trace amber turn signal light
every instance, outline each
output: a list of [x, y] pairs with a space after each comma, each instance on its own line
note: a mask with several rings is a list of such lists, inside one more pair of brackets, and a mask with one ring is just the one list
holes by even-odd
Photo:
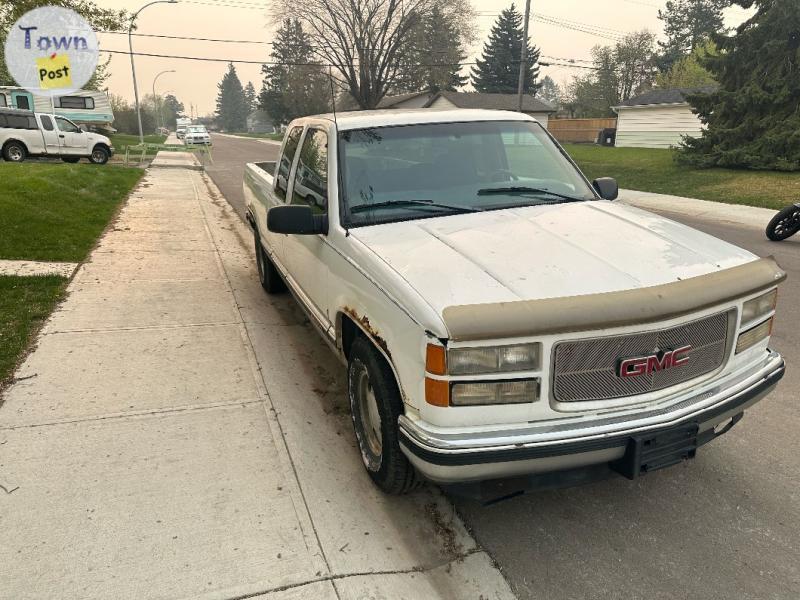
[[436, 406], [445, 407], [449, 406], [449, 382], [447, 381], [431, 379], [426, 377], [425, 380], [425, 397], [427, 403]]
[[444, 347], [432, 344], [428, 344], [426, 350], [426, 372], [437, 375], [445, 375], [447, 371], [446, 358], [446, 351]]

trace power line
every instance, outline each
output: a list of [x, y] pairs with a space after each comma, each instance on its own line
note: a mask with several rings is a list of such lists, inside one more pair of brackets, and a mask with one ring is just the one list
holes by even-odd
[[[201, 41], [224, 43], [260, 44], [267, 45], [272, 45], [274, 42], [255, 40], [236, 40], [228, 39], [206, 38], [186, 36], [180, 36], [161, 34], [132, 33], [131, 35], [139, 37], [182, 40]], [[107, 31], [99, 31], [98, 33], [104, 34], [127, 35], [127, 32]]]

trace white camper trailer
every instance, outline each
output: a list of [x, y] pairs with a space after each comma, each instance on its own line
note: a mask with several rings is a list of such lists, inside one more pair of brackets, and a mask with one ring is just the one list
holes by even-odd
[[93, 129], [108, 132], [113, 132], [112, 124], [114, 120], [113, 112], [107, 95], [103, 92], [79, 90], [68, 95], [54, 98], [51, 105], [51, 98], [35, 96], [23, 88], [17, 87], [6, 87], [0, 86], [0, 108], [17, 108], [23, 110], [28, 110], [38, 113], [54, 113], [67, 118], [86, 129]]

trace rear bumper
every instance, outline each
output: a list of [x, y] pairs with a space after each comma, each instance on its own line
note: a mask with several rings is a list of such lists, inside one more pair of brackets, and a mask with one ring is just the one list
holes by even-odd
[[699, 439], [710, 440], [716, 426], [740, 414], [769, 393], [783, 376], [785, 369], [784, 360], [778, 353], [770, 352], [766, 361], [753, 372], [729, 378], [712, 386], [696, 390], [694, 394], [665, 408], [655, 408], [649, 411], [591, 422], [527, 424], [519, 429], [462, 434], [449, 432], [403, 416], [399, 420], [401, 449], [417, 469], [430, 480], [442, 483], [468, 482], [574, 469], [621, 460], [633, 436], [649, 435], [690, 423], [698, 424]]

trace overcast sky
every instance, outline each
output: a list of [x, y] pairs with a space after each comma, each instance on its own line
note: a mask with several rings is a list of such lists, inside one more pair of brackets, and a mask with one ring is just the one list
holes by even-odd
[[[657, 17], [658, 8], [666, 1], [649, 0], [532, 0], [532, 12], [563, 22], [560, 26], [531, 19], [531, 37], [543, 56], [542, 61], [557, 59], [589, 59], [591, 47], [598, 44], [612, 44], [614, 40], [604, 37], [645, 29], [661, 34], [661, 24]], [[268, 0], [184, 0], [178, 4], [156, 4], [145, 9], [139, 16], [138, 33], [223, 39], [272, 41], [272, 30], [267, 12]], [[187, 113], [194, 104], [195, 113], [202, 116], [214, 111], [217, 85], [228, 66], [223, 62], [205, 62], [137, 56], [136, 63], [140, 94], [152, 93], [153, 78], [162, 70], [176, 70], [159, 77], [156, 93], [172, 92], [185, 104]], [[135, 52], [257, 61], [267, 60], [271, 46], [263, 44], [225, 43], [133, 37]], [[497, 14], [510, 4], [505, 0], [472, 0], [478, 16], [479, 36], [471, 55], [478, 55]], [[124, 55], [113, 55], [108, 86], [111, 92], [133, 100], [133, 91], [129, 58]], [[259, 90], [262, 77], [259, 65], [236, 64], [243, 86], [250, 80]], [[99, 38], [102, 49], [127, 51], [127, 35], [101, 34]], [[560, 85], [584, 69], [557, 67], [543, 67], [540, 73], [553, 77]], [[148, 0], [97, 0], [100, 6], [136, 10]], [[726, 15], [729, 25], [736, 25], [748, 15], [740, 9], [732, 8]], [[568, 28], [567, 22], [588, 25], [598, 32], [597, 36]]]

